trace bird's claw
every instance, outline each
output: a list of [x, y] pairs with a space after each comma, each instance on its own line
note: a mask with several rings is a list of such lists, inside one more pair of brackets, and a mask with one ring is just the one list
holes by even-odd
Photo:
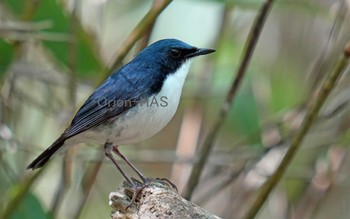
[[132, 197], [131, 201], [127, 207], [125, 208], [127, 209], [132, 206], [132, 205], [136, 203], [136, 200], [138, 196], [147, 185], [148, 184], [142, 184], [141, 186], [139, 185], [132, 185], [133, 194]]
[[170, 181], [169, 179], [165, 178], [156, 178], [156, 180], [165, 181], [174, 189], [175, 189], [178, 194], [178, 190], [175, 184]]
[[[129, 190], [132, 194], [132, 198], [129, 204], [126, 208], [126, 209], [130, 208], [133, 204], [135, 204], [139, 195], [143, 190], [145, 188], [151, 184], [153, 182], [158, 182], [164, 185], [166, 183], [168, 187], [170, 187], [176, 190], [176, 193], [178, 190], [174, 183], [172, 183], [169, 179], [165, 178], [145, 178], [142, 183], [138, 180], [133, 178], [131, 178], [131, 184], [128, 183]], [[129, 198], [131, 195], [130, 193], [130, 195]]]

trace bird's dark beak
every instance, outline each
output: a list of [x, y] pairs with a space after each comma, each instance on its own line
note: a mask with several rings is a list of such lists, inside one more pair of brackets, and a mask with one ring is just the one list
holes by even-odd
[[193, 50], [193, 53], [192, 51], [185, 56], [185, 58], [190, 58], [198, 56], [204, 55], [215, 52], [215, 50], [211, 49], [201, 48], [197, 48]]

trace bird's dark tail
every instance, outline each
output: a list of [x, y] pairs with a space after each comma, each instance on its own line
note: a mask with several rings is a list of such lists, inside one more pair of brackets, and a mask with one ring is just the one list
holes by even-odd
[[43, 152], [33, 161], [27, 166], [27, 169], [31, 169], [33, 170], [41, 167], [44, 166], [53, 155], [55, 153], [59, 150], [64, 143], [65, 139], [64, 139], [60, 137], [48, 148]]

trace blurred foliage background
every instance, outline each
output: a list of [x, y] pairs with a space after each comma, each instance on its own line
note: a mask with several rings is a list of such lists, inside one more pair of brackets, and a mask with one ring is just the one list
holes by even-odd
[[[108, 74], [116, 58], [116, 51], [127, 43], [133, 29], [150, 9], [164, 1], [136, 0], [2, 0], [0, 4], [0, 171], [0, 218], [86, 218], [109, 217], [108, 194], [121, 185], [123, 179], [110, 161], [104, 162], [102, 147], [81, 145], [54, 159], [42, 170], [32, 172], [25, 169], [27, 164], [54, 141], [65, 128], [80, 105]], [[261, 185], [276, 168], [305, 114], [306, 107], [313, 98], [326, 73], [331, 70], [350, 36], [349, 0], [278, 0], [274, 4], [265, 24], [246, 76], [224, 125], [221, 129], [192, 201], [223, 218], [239, 218], [249, 208]], [[175, 0], [159, 15], [155, 23], [142, 31], [142, 36], [122, 60], [124, 64], [147, 44], [163, 38], [176, 38], [199, 47], [215, 48], [217, 52], [213, 55], [200, 58], [194, 61], [184, 87], [182, 100], [176, 116], [164, 130], [152, 138], [137, 145], [120, 147], [122, 151], [148, 176], [169, 178], [183, 193], [186, 188], [192, 164], [198, 160], [198, 151], [222, 104], [235, 75], [247, 36], [262, 0], [241, 1], [237, 0]], [[258, 218], [348, 218], [350, 214], [349, 139], [350, 112], [348, 105], [350, 97], [348, 68], [335, 91], [331, 94], [316, 123], [305, 140], [302, 147], [284, 177], [265, 204]]]

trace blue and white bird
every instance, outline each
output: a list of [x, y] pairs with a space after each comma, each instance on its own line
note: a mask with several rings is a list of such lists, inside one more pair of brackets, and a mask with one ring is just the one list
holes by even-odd
[[184, 82], [190, 67], [191, 59], [197, 56], [208, 54], [216, 51], [211, 49], [203, 49], [192, 46], [175, 39], [165, 39], [156, 42], [147, 47], [142, 51], [131, 61], [112, 74], [106, 81], [96, 89], [79, 110], [73, 119], [70, 125], [56, 141], [36, 158], [33, 162], [28, 165], [28, 169], [36, 169], [41, 167], [47, 163], [57, 152], [80, 143], [92, 143], [104, 145], [105, 154], [116, 166], [129, 183], [133, 184], [129, 177], [123, 172], [112, 155], [112, 152], [124, 160], [140, 177], [145, 182], [146, 178], [138, 171], [118, 149], [118, 145], [132, 144], [140, 142], [154, 135], [166, 126], [173, 117], [178, 107], [179, 102]]

